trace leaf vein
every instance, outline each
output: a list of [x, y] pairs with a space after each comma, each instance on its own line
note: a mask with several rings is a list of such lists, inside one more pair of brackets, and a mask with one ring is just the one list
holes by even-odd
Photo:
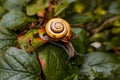
[[11, 57], [15, 60], [18, 62], [16, 63], [19, 63], [26, 71], [27, 69], [17, 58], [13, 55], [14, 56], [10, 55], [8, 55]]

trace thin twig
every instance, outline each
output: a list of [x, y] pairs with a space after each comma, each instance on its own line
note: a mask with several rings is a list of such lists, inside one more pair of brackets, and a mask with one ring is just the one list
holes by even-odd
[[118, 19], [120, 19], [120, 16], [117, 16], [113, 17], [107, 20], [102, 24], [100, 25], [98, 29], [94, 31], [94, 34], [99, 32], [104, 29], [105, 26], [109, 23], [114, 21]]

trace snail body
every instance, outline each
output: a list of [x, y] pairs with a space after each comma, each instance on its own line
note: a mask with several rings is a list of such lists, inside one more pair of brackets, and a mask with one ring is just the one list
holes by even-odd
[[68, 22], [60, 18], [56, 18], [49, 20], [46, 25], [45, 28], [46, 33], [49, 37], [49, 38], [53, 40], [58, 41], [68, 42], [70, 39], [72, 34], [71, 29], [71, 27]]

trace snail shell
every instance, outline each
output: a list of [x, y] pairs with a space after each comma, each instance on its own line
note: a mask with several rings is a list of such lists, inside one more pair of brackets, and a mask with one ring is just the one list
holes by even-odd
[[52, 40], [59, 41], [67, 42], [71, 37], [72, 33], [71, 32], [71, 26], [68, 24], [69, 23], [64, 20], [60, 18], [55, 18], [50, 20], [49, 20], [46, 25], [45, 28], [46, 33]]

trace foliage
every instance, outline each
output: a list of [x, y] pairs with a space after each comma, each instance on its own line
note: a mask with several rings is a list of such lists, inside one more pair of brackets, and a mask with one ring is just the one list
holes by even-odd
[[[120, 38], [120, 0], [0, 0], [0, 80], [4, 80], [8, 79], [9, 80], [119, 80], [120, 78], [120, 42], [119, 44]], [[62, 18], [69, 22], [72, 27], [73, 36], [70, 41], [75, 49], [76, 53], [74, 57], [69, 59], [69, 57], [64, 47], [45, 41], [37, 37], [43, 35], [44, 31], [39, 34], [38, 29], [43, 28], [47, 21], [52, 18], [56, 18], [57, 17]]]
[[[37, 59], [36, 60], [36, 55], [30, 55], [28, 54], [24, 51], [20, 50], [16, 48], [11, 48], [13, 47], [9, 48], [10, 49], [6, 50], [5, 54], [3, 53], [1, 53], [0, 60], [0, 77], [1, 75], [0, 79], [3, 80], [9, 79], [14, 80], [14, 79], [17, 80], [17, 79], [20, 80], [36, 80], [40, 79], [41, 80], [41, 77], [39, 76], [41, 73], [41, 71], [39, 63]], [[34, 61], [34, 65], [33, 63]]]

